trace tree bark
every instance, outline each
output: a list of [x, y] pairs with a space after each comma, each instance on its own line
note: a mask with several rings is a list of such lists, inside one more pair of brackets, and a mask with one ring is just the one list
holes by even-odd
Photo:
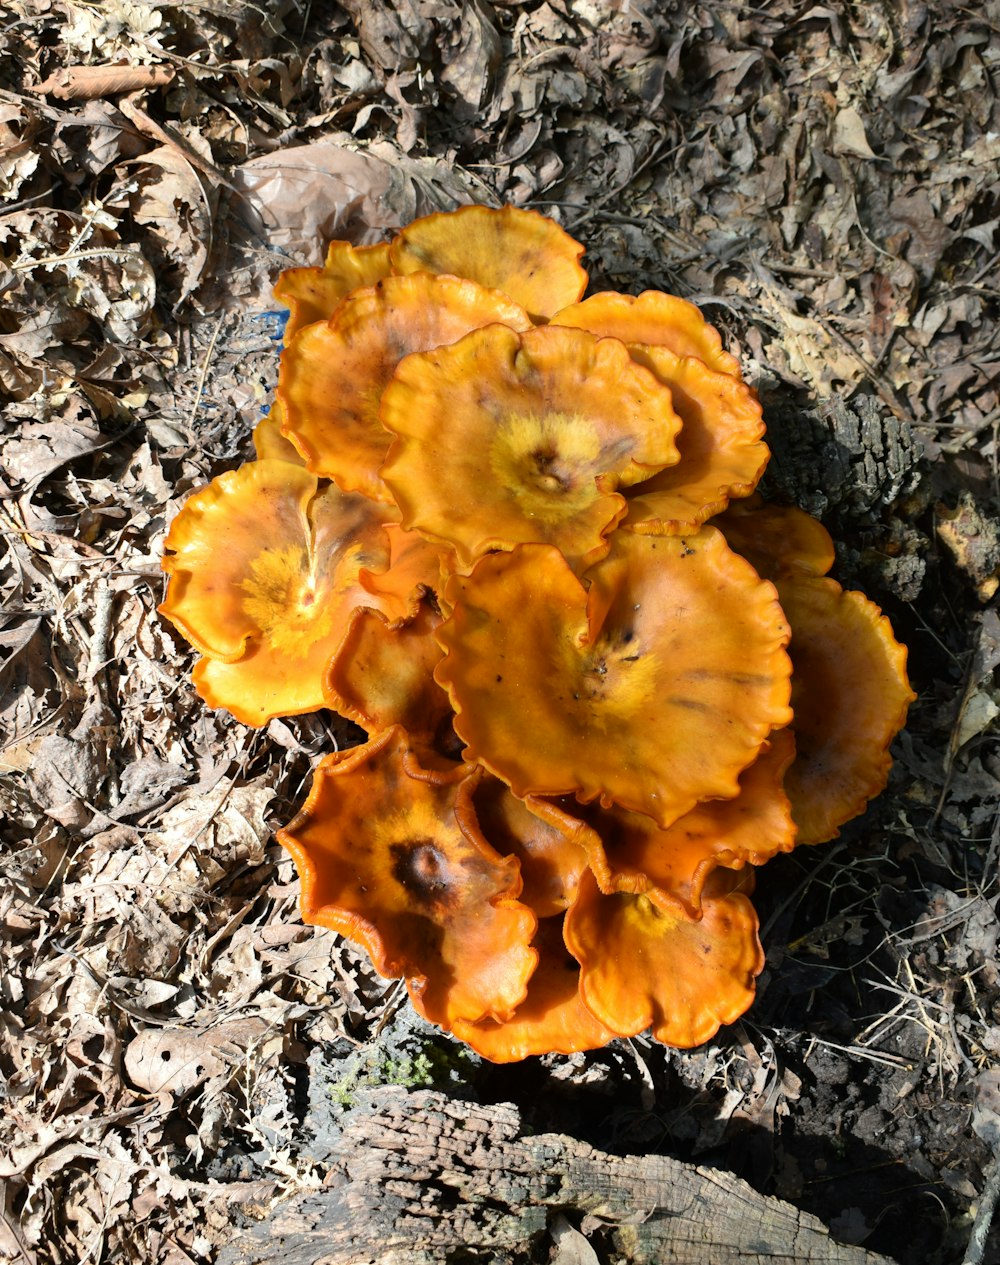
[[336, 1156], [322, 1188], [279, 1203], [264, 1221], [238, 1232], [218, 1258], [218, 1265], [437, 1265], [451, 1261], [514, 1265], [553, 1261], [557, 1265], [584, 1265], [587, 1261], [655, 1265], [760, 1265], [780, 1261], [802, 1265], [893, 1265], [888, 1258], [834, 1242], [822, 1222], [782, 1201], [762, 1196], [735, 1176], [658, 1156], [618, 1157], [561, 1134], [525, 1136], [516, 1106], [472, 1104], [429, 1091], [412, 1093], [393, 1087], [364, 1091], [345, 1118]]

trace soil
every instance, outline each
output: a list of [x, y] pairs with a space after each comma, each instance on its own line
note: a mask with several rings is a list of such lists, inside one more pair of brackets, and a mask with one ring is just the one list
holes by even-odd
[[[16, 0], [0, 5], [0, 517], [0, 931], [1, 1259], [34, 1263], [211, 1262], [246, 1209], [322, 1183], [324, 1130], [358, 1085], [400, 1084], [518, 1106], [533, 1130], [561, 1132], [616, 1154], [665, 1154], [730, 1171], [822, 1218], [835, 1237], [914, 1265], [958, 1265], [996, 1160], [1000, 1001], [998, 948], [1000, 571], [1000, 276], [1000, 5], [655, 3], [651, 0], [271, 0], [192, 4]], [[205, 708], [190, 685], [191, 652], [156, 614], [165, 528], [191, 490], [250, 455], [252, 429], [272, 397], [282, 325], [269, 289], [282, 267], [321, 261], [328, 238], [377, 242], [422, 212], [469, 201], [512, 202], [556, 217], [585, 244], [593, 289], [661, 289], [693, 299], [720, 329], [762, 401], [774, 455], [764, 488], [820, 516], [838, 541], [837, 579], [880, 603], [908, 648], [914, 703], [886, 792], [834, 842], [782, 856], [759, 871], [756, 896], [768, 962], [751, 1012], [704, 1047], [677, 1052], [640, 1037], [587, 1054], [493, 1067], [419, 1020], [352, 945], [298, 920], [295, 870], [272, 836], [295, 813], [319, 755], [364, 735], [326, 712], [250, 729]], [[980, 1259], [1000, 1263], [1000, 1229]]]

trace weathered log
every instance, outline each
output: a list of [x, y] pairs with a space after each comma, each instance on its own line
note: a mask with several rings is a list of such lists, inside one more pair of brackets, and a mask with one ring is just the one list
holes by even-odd
[[[511, 1104], [483, 1105], [449, 1098], [439, 1093], [389, 1087], [363, 1091], [347, 1117], [324, 1187], [278, 1203], [264, 1220], [239, 1231], [220, 1255], [217, 1265], [436, 1265], [453, 1260], [509, 1265], [548, 1260], [581, 1262], [592, 1259], [642, 1265], [763, 1265], [768, 1262], [833, 1265], [893, 1265], [886, 1257], [834, 1242], [822, 1222], [782, 1201], [762, 1196], [735, 1176], [660, 1156], [618, 1157], [561, 1134], [525, 1135], [518, 1109]], [[567, 1229], [576, 1246], [567, 1250]]]
[[916, 487], [923, 448], [906, 423], [901, 421], [870, 396], [858, 395], [849, 406], [835, 396], [817, 410], [796, 410], [788, 405], [768, 409], [768, 441], [773, 453], [763, 482], [770, 497], [798, 505], [825, 520], [840, 519], [855, 525], [876, 521], [885, 508]]

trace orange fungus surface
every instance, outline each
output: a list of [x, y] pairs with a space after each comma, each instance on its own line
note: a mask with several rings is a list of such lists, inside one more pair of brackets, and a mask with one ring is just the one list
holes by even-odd
[[390, 274], [389, 246], [385, 244], [366, 247], [355, 247], [348, 242], [330, 242], [324, 266], [320, 267], [294, 268], [284, 271], [274, 289], [274, 297], [290, 309], [285, 335], [286, 339], [306, 325], [329, 318], [345, 298], [356, 289], [374, 284]]
[[396, 436], [381, 472], [403, 514], [403, 523], [454, 546], [466, 564], [489, 550], [521, 543], [551, 543], [572, 560], [597, 557], [606, 550], [604, 535], [625, 510], [616, 489], [645, 478], [678, 459], [675, 437], [681, 427], [667, 389], [631, 359], [624, 345], [614, 339], [598, 339], [583, 331], [544, 326], [524, 334], [497, 325], [469, 334], [455, 345], [405, 359], [382, 398], [381, 421]]
[[477, 328], [498, 323], [525, 330], [531, 325], [527, 314], [506, 296], [462, 278], [421, 273], [406, 277], [390, 277], [375, 286], [353, 292], [329, 321], [306, 326], [291, 339], [283, 355], [277, 391], [284, 415], [283, 431], [301, 452], [312, 472], [334, 479], [343, 489], [362, 492], [379, 500], [391, 500], [377, 474], [391, 439], [378, 420], [381, 397], [401, 358], [452, 343]]
[[342, 493], [330, 484], [320, 490], [316, 478], [300, 466], [266, 459], [223, 475], [188, 501], [168, 533], [163, 567], [172, 575], [161, 610], [204, 655], [193, 672], [199, 691], [212, 706], [225, 707], [246, 724], [260, 725], [275, 716], [314, 711], [323, 705], [322, 683], [326, 664], [341, 640], [344, 622], [355, 605], [370, 600], [360, 582], [360, 571], [388, 560], [388, 540], [382, 525], [385, 510], [366, 498]]
[[579, 262], [584, 248], [554, 222], [538, 213], [509, 206], [497, 210], [473, 205], [451, 213], [434, 214], [413, 222], [393, 241], [390, 250], [394, 271], [406, 274], [415, 272], [448, 273], [471, 279], [484, 286], [504, 292], [529, 312], [533, 320], [544, 320], [560, 308], [578, 301], [584, 290], [588, 277]]
[[317, 771], [310, 795], [301, 813], [279, 836], [297, 860], [302, 881], [303, 918], [341, 932], [364, 946], [381, 975], [405, 978], [419, 1010], [437, 1023], [507, 1018], [524, 998], [538, 955], [529, 946], [537, 924], [534, 914], [517, 900], [521, 884], [517, 860], [500, 856], [483, 839], [468, 803], [477, 773], [461, 765], [442, 773], [423, 768], [404, 731], [396, 726], [357, 749], [327, 758]]
[[583, 246], [552, 219], [522, 208], [469, 206], [420, 218], [378, 246], [330, 242], [323, 265], [286, 270], [274, 292], [290, 312], [273, 405], [252, 434], [256, 457], [188, 496], [165, 536], [163, 614], [197, 651], [192, 680], [204, 701], [250, 726], [328, 708], [309, 734], [329, 733], [334, 750], [319, 759], [305, 805], [279, 836], [299, 871], [302, 918], [354, 940], [383, 976], [402, 979], [417, 1011], [493, 1062], [586, 1051], [646, 1031], [669, 1046], [697, 1046], [748, 1010], [764, 960], [752, 898], [756, 871], [779, 853], [831, 838], [887, 784], [891, 746], [912, 700], [904, 650], [876, 603], [828, 578], [836, 556], [827, 528], [795, 506], [768, 504], [757, 490], [769, 457], [762, 406], [718, 332], [687, 299], [658, 291], [584, 296]]
[[701, 917], [695, 920], [668, 894], [655, 888], [643, 894], [602, 894], [592, 876], [585, 877], [577, 902], [566, 916], [565, 939], [570, 951], [581, 964], [580, 994], [587, 1008], [612, 1031], [627, 1037], [651, 1027], [657, 1039], [682, 1048], [698, 1045], [712, 1037], [722, 1024], [732, 1022], [745, 1011], [753, 997], [754, 980], [764, 966], [756, 914], [746, 895], [725, 891], [729, 883], [726, 871], [716, 871], [721, 883], [710, 882], [703, 891]]
[[456, 709], [455, 729], [468, 745], [467, 758], [481, 761], [520, 795], [575, 793], [582, 803], [598, 799], [646, 814], [665, 827], [703, 798], [735, 796], [739, 772], [753, 761], [772, 726], [787, 724], [790, 664], [784, 650], [789, 633], [773, 589], [727, 547], [719, 532], [705, 527], [689, 537], [646, 537], [620, 532], [608, 557], [591, 569], [589, 593], [554, 547], [530, 545], [484, 558], [469, 577], [455, 577], [447, 586], [455, 608], [437, 635], [447, 655], [435, 671]]

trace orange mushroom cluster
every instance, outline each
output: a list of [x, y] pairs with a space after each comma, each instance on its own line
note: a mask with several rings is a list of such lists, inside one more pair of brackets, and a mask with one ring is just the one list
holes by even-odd
[[828, 840], [885, 785], [891, 743], [911, 700], [903, 650], [877, 606], [827, 577], [834, 551], [824, 527], [797, 509], [764, 504], [754, 492], [768, 458], [760, 406], [716, 332], [690, 302], [662, 293], [584, 295], [583, 248], [551, 220], [528, 210], [472, 207], [415, 221], [383, 247], [332, 243], [324, 266], [286, 271], [275, 292], [290, 312], [275, 405], [255, 431], [256, 459], [193, 494], [169, 528], [163, 565], [170, 578], [162, 611], [202, 654], [193, 675], [201, 697], [251, 726], [328, 706], [369, 732], [367, 743], [323, 758], [302, 811], [279, 836], [300, 871], [303, 917], [359, 942], [383, 976], [404, 978], [416, 1009], [494, 1061], [587, 1049], [646, 1030], [672, 1046], [698, 1045], [747, 1010], [764, 961], [751, 896], [754, 867], [798, 844]]

